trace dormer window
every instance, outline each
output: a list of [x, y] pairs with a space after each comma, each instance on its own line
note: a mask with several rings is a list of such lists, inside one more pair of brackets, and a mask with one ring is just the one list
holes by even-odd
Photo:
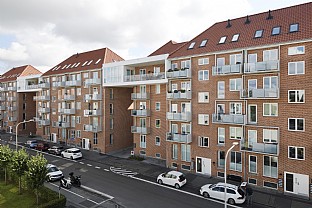
[[263, 30], [258, 30], [255, 32], [255, 36], [253, 37], [257, 38], [261, 38], [263, 34]]
[[272, 29], [272, 35], [279, 35], [280, 33], [281, 27], [279, 26], [275, 27]]
[[289, 28], [289, 32], [291, 33], [294, 32], [298, 32], [299, 30], [299, 24], [297, 23], [293, 24], [291, 24]]
[[225, 43], [226, 39], [226, 36], [224, 36], [220, 38], [219, 43], [220, 44], [221, 44]]
[[239, 34], [235, 34], [234, 36], [233, 34], [232, 41], [233, 42], [237, 42], [239, 37]]
[[199, 47], [205, 47], [208, 40], [206, 39], [202, 40], [202, 41]]
[[196, 42], [192, 42], [188, 48], [189, 49], [193, 49], [195, 45]]

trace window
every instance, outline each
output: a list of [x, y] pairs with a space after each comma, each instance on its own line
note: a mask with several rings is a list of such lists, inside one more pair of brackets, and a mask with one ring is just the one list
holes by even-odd
[[302, 118], [288, 118], [288, 130], [291, 131], [304, 131], [304, 119]]
[[198, 146], [201, 147], [209, 147], [209, 138], [207, 137], [203, 137], [199, 136], [198, 141]]
[[[230, 56], [230, 65], [235, 65], [243, 63], [242, 62], [242, 54], [233, 54], [231, 55]], [[232, 72], [232, 69], [231, 70]], [[233, 70], [234, 72], [234, 69]]]
[[114, 98], [113, 93], [113, 89], [112, 90], [110, 87], [109, 92], [110, 97], [109, 95], [110, 99], [113, 99]]
[[207, 70], [199, 70], [198, 73], [198, 80], [201, 81], [205, 80], [209, 80], [209, 71]]
[[156, 119], [155, 122], [155, 126], [156, 128], [160, 128], [160, 119]]
[[223, 151], [218, 151], [218, 167], [224, 167], [225, 163], [225, 152]]
[[181, 90], [184, 90], [191, 91], [191, 86], [189, 81], [185, 81], [187, 82], [181, 82]]
[[262, 156], [264, 157], [263, 164], [264, 164], [263, 171], [263, 176], [264, 176], [270, 177], [277, 178], [278, 170], [277, 172], [278, 168], [277, 170], [278, 164], [278, 158], [273, 156]]
[[220, 38], [219, 43], [220, 44], [221, 44], [225, 43], [226, 39], [226, 36], [224, 36]]
[[156, 84], [158, 85], [155, 85], [155, 92], [156, 94], [160, 94], [160, 84]]
[[185, 60], [187, 61], [181, 61], [181, 68], [184, 69], [182, 68], [186, 69], [185, 68], [189, 69], [190, 67], [190, 60]]
[[249, 184], [257, 185], [257, 179], [249, 178], [248, 181]]
[[220, 145], [224, 145], [225, 141], [225, 128], [218, 127], [218, 144]]
[[172, 163], [171, 166], [171, 168], [176, 169], [177, 169], [178, 166], [177, 163]]
[[232, 42], [237, 42], [239, 37], [239, 34], [234, 34], [232, 38]]
[[266, 143], [277, 143], [278, 137], [278, 130], [272, 129], [263, 129], [263, 142]]
[[263, 34], [263, 29], [261, 30], [257, 30], [255, 33], [254, 37], [257, 38], [261, 38]]
[[81, 88], [77, 88], [77, 95], [81, 95]]
[[294, 32], [298, 32], [299, 30], [299, 24], [297, 23], [293, 24], [290, 24], [289, 31], [290, 33]]
[[288, 65], [288, 75], [304, 74], [305, 72], [305, 63], [304, 61], [301, 61], [297, 62], [289, 62]]
[[192, 42], [189, 46], [188, 49], [193, 49], [195, 45], [196, 42]]
[[94, 145], [98, 144], [98, 135], [99, 134], [95, 133], [93, 135], [93, 143]]
[[77, 138], [81, 138], [81, 130], [76, 130], [76, 134]]
[[198, 59], [198, 65], [205, 65], [209, 64], [209, 58], [202, 58]]
[[81, 117], [80, 116], [76, 116], [76, 123], [79, 124], [81, 123]]
[[273, 49], [271, 50], [267, 50], [263, 51], [263, 61], [267, 61], [278, 60], [278, 49]]
[[113, 104], [111, 102], [109, 105], [109, 109], [110, 115], [113, 115], [114, 111], [113, 110]]
[[[89, 74], [87, 73], [83, 73], [83, 78], [88, 78], [89, 76]], [[84, 66], [84, 64], [88, 63], [86, 62], [81, 66]]]
[[241, 140], [243, 136], [243, 132], [242, 127], [230, 127], [230, 139], [236, 139]]
[[263, 88], [266, 89], [277, 89], [278, 83], [278, 77], [276, 76], [266, 76], [268, 77], [263, 77]]
[[288, 158], [293, 159], [304, 160], [305, 158], [305, 151], [304, 147], [288, 146]]
[[225, 82], [223, 81], [218, 81], [218, 85], [217, 83], [218, 87], [217, 98], [222, 99], [226, 98], [225, 97]]
[[174, 160], [178, 159], [178, 145], [177, 144], [173, 144], [172, 147], [172, 159], [176, 159]]
[[230, 103], [230, 114], [232, 114], [241, 115], [242, 113], [242, 103]]
[[209, 125], [209, 114], [198, 114], [198, 124], [203, 125]]
[[139, 153], [141, 155], [146, 155], [146, 151], [144, 150], [140, 150]]
[[205, 47], [208, 40], [206, 39], [202, 40], [202, 41], [199, 47]]
[[140, 148], [146, 148], [146, 135], [140, 135]]
[[209, 103], [209, 92], [199, 92], [198, 95], [198, 103]]
[[109, 140], [109, 144], [112, 145], [113, 145], [113, 134], [110, 134]]
[[257, 173], [257, 156], [249, 155], [249, 172], [252, 173]]
[[78, 110], [81, 109], [81, 102], [76, 102], [76, 107]]
[[279, 35], [281, 30], [281, 27], [279, 26], [275, 27], [272, 28], [272, 33], [270, 34], [275, 35]]
[[257, 123], [257, 105], [250, 104], [249, 106], [248, 104], [248, 123]]
[[178, 64], [176, 63], [172, 63], [171, 66], [172, 70], [177, 68], [178, 66]]
[[156, 158], [160, 158], [161, 156], [161, 154], [160, 153], [156, 153], [155, 156]]
[[288, 103], [304, 103], [305, 101], [304, 97], [305, 95], [305, 90], [289, 90], [288, 93]]
[[238, 79], [230, 79], [230, 91], [240, 91], [242, 88], [242, 79], [240, 78], [236, 78]]
[[191, 170], [191, 166], [189, 165], [182, 164], [181, 167], [181, 169], [190, 171]]
[[263, 184], [263, 186], [268, 188], [277, 189], [277, 183], [275, 183], [264, 181]]
[[263, 106], [263, 116], [278, 116], [278, 104], [276, 103], [264, 103]]
[[181, 145], [181, 160], [183, 161], [190, 162], [191, 160], [190, 156], [191, 154], [191, 147], [190, 145], [182, 144]]
[[110, 129], [113, 129], [113, 118], [110, 118], [110, 123], [109, 121], [110, 127]]
[[230, 170], [241, 171], [242, 171], [242, 165], [241, 152], [237, 152], [231, 151], [231, 153]]
[[160, 102], [155, 102], [155, 109], [156, 111], [160, 111]]
[[288, 55], [294, 55], [305, 54], [305, 46], [296, 46], [294, 47], [289, 47], [288, 50]]
[[160, 138], [161, 137], [157, 136], [155, 138], [155, 145], [160, 146]]

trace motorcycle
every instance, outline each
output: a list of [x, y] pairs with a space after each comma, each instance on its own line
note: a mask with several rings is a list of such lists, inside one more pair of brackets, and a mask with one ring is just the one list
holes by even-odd
[[81, 175], [77, 176], [74, 176], [73, 172], [71, 172], [70, 174], [69, 172], [70, 178], [70, 182], [73, 186], [80, 187], [81, 185]]
[[63, 176], [60, 180], [60, 186], [65, 188], [70, 189], [72, 185], [71, 182], [71, 180], [69, 179], [67, 179]]

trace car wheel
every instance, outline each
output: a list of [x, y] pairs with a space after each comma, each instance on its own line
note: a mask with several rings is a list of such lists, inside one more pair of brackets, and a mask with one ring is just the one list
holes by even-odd
[[209, 198], [210, 196], [207, 192], [203, 192], [203, 196], [206, 198]]
[[164, 182], [160, 179], [159, 178], [158, 182], [161, 186], [163, 183]]
[[61, 154], [62, 158], [64, 158], [64, 154]]
[[236, 204], [235, 203], [235, 200], [231, 198], [229, 200], [228, 198], [228, 203], [232, 205]]
[[70, 159], [73, 160], [73, 156], [71, 156]]
[[176, 189], [179, 189], [180, 187], [180, 185], [176, 183], [175, 186]]

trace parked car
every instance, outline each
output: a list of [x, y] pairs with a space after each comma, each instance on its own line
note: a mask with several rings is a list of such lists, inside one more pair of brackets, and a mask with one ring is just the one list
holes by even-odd
[[49, 144], [48, 143], [44, 143], [40, 142], [42, 143], [38, 143], [36, 147], [34, 148], [40, 151], [47, 151], [49, 148]]
[[46, 166], [48, 171], [47, 176], [47, 180], [50, 181], [55, 181], [61, 179], [63, 176], [62, 170], [61, 172], [55, 165], [51, 164], [47, 164], [47, 166]]
[[[200, 194], [205, 197], [207, 198], [209, 197], [225, 201], [224, 200], [225, 183], [218, 183], [216, 184], [207, 184], [201, 187], [200, 190]], [[241, 187], [231, 184], [227, 183], [227, 190], [226, 199], [229, 204], [241, 204], [245, 202], [246, 196], [245, 198], [245, 193], [242, 189]]]
[[67, 149], [61, 152], [61, 156], [67, 158], [73, 159], [82, 158], [82, 154], [80, 150], [81, 149], [75, 148], [70, 148], [68, 149]]
[[160, 174], [157, 178], [157, 182], [160, 184], [166, 184], [172, 186], [173, 186], [178, 189], [179, 188], [186, 184], [186, 179], [184, 174], [180, 172], [176, 171], [168, 171], [170, 172]]
[[48, 151], [50, 154], [61, 155], [61, 152], [65, 149], [61, 146], [52, 146], [52, 147], [48, 149]]
[[38, 144], [37, 140], [28, 140], [26, 143], [26, 147], [32, 148], [36, 148], [37, 144]]

